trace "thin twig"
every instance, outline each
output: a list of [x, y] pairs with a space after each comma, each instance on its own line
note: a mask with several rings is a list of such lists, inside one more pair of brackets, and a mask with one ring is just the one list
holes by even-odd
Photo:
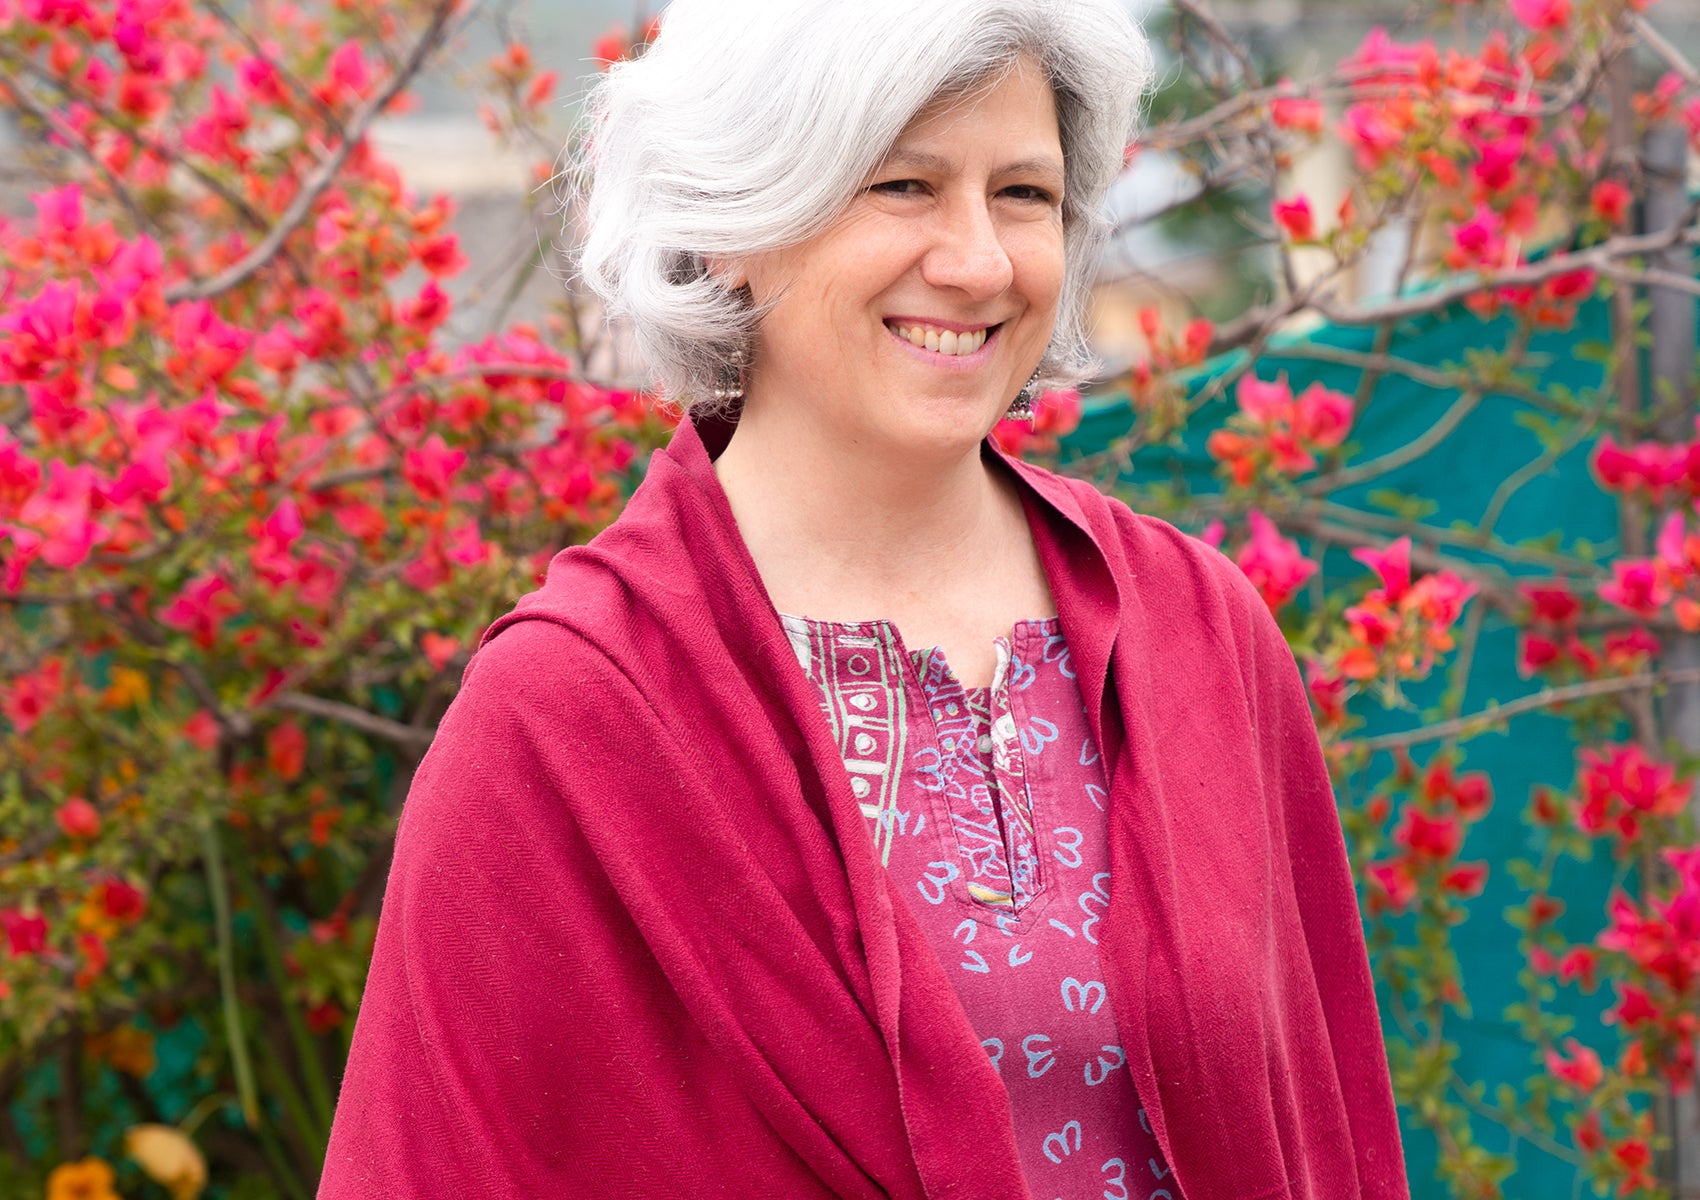
[[1661, 685], [1700, 682], [1700, 668], [1686, 668], [1674, 671], [1645, 673], [1606, 680], [1596, 680], [1549, 689], [1480, 712], [1407, 731], [1361, 739], [1343, 739], [1353, 748], [1372, 752], [1440, 740], [1456, 735], [1483, 732], [1516, 716], [1579, 700]]
[[436, 730], [416, 727], [375, 714], [354, 705], [290, 691], [276, 696], [269, 702], [271, 706], [324, 718], [377, 737], [409, 750], [424, 750], [430, 743]]

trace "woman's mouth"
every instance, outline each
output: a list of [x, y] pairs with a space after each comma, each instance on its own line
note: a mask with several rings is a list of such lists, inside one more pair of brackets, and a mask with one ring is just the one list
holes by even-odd
[[952, 329], [928, 323], [898, 319], [884, 322], [893, 336], [913, 349], [936, 359], [964, 359], [977, 357], [1001, 327], [1001, 323], [976, 329]]

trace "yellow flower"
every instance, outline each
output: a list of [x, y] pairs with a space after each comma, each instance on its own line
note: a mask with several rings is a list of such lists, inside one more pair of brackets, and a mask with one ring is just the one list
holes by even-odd
[[75, 1163], [67, 1163], [54, 1168], [47, 1180], [46, 1200], [121, 1200], [114, 1188], [115, 1177], [111, 1166], [100, 1158], [90, 1157]]
[[207, 1167], [204, 1157], [189, 1137], [176, 1127], [157, 1124], [141, 1124], [130, 1127], [125, 1134], [125, 1152], [137, 1162], [149, 1177], [167, 1188], [175, 1200], [196, 1200], [207, 1183]]

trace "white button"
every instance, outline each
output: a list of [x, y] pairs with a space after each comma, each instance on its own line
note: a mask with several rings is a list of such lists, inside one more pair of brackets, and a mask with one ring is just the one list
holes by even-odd
[[870, 785], [867, 779], [859, 776], [853, 776], [851, 780], [851, 785], [853, 793], [858, 799], [865, 798], [869, 793], [871, 789]]
[[983, 735], [979, 738], [978, 747], [981, 753], [989, 753], [992, 749], [992, 738], [988, 735]]
[[876, 702], [873, 696], [863, 693], [851, 697], [850, 704], [857, 709], [865, 712], [871, 709], [875, 706]]
[[859, 733], [855, 740], [855, 748], [859, 753], [866, 754], [872, 750], [875, 744], [873, 737], [866, 733]]

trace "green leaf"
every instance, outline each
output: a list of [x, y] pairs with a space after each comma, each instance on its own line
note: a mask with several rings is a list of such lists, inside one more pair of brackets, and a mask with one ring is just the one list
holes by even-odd
[[1421, 521], [1433, 515], [1439, 508], [1439, 502], [1426, 497], [1407, 494], [1396, 489], [1387, 488], [1370, 491], [1365, 498], [1369, 506], [1406, 520]]

